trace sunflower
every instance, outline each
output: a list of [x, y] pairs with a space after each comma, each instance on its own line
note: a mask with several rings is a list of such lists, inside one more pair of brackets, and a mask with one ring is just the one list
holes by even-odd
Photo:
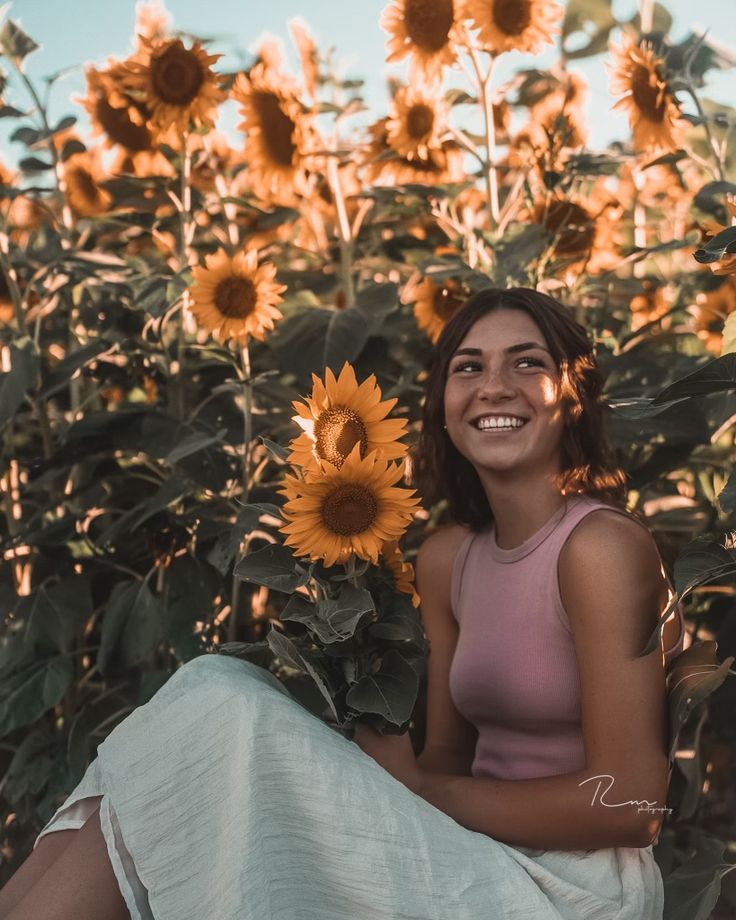
[[458, 279], [446, 278], [440, 284], [429, 277], [424, 277], [417, 271], [409, 280], [403, 289], [401, 299], [403, 303], [414, 303], [414, 314], [418, 325], [428, 336], [432, 343], [436, 343], [444, 327], [464, 304], [470, 294], [466, 286]]
[[112, 195], [100, 184], [106, 178], [101, 164], [99, 150], [89, 150], [70, 155], [63, 163], [63, 171], [66, 188], [66, 194], [69, 205], [77, 216], [93, 216], [109, 211], [112, 201]]
[[339, 470], [355, 444], [359, 444], [361, 458], [374, 449], [380, 459], [399, 459], [407, 453], [408, 447], [397, 440], [406, 434], [407, 421], [403, 419], [386, 419], [387, 415], [397, 402], [397, 397], [381, 402], [381, 393], [373, 373], [358, 387], [354, 368], [346, 361], [336, 381], [332, 368], [326, 367], [325, 384], [313, 373], [313, 394], [305, 400], [306, 404], [295, 400], [292, 405], [300, 415], [291, 418], [304, 430], [291, 444], [290, 462], [301, 467], [308, 473], [320, 473], [320, 460], [326, 460]]
[[319, 54], [317, 46], [304, 24], [296, 20], [290, 20], [289, 25], [293, 38], [299, 53], [306, 91], [313, 99], [317, 99], [317, 92], [320, 78], [319, 73]]
[[530, 122], [527, 128], [541, 146], [545, 143], [565, 147], [577, 148], [585, 145], [587, 141], [587, 128], [584, 115], [584, 107], [589, 93], [587, 81], [575, 74], [567, 73], [557, 81], [556, 86], [541, 99], [530, 107]]
[[432, 151], [441, 150], [440, 139], [445, 129], [447, 118], [447, 108], [439, 93], [431, 93], [419, 87], [406, 86], [398, 89], [393, 99], [391, 112], [386, 124], [386, 142], [401, 156], [408, 160], [427, 159]]
[[386, 42], [387, 62], [401, 61], [411, 53], [409, 76], [412, 82], [423, 80], [432, 83], [441, 81], [443, 67], [453, 65], [457, 58], [455, 29], [456, 19], [455, 3], [451, 0], [399, 0], [386, 9], [381, 20], [381, 27], [393, 36]]
[[554, 0], [464, 0], [463, 16], [471, 21], [471, 27], [479, 29], [479, 39], [487, 50], [496, 54], [511, 50], [540, 54], [545, 44], [552, 44], [559, 31], [557, 25], [563, 14], [563, 8]]
[[166, 10], [163, 0], [150, 0], [146, 3], [141, 0], [136, 4], [136, 12], [135, 35], [148, 40], [159, 40], [169, 38], [172, 23], [171, 14]]
[[77, 99], [89, 113], [92, 125], [93, 134], [103, 137], [105, 147], [119, 149], [118, 163], [112, 169], [112, 173], [131, 172], [138, 176], [159, 175], [174, 175], [174, 169], [162, 152], [154, 146], [153, 137], [146, 123], [148, 114], [145, 108], [120, 91], [110, 73], [98, 70], [93, 65], [86, 68], [87, 96]]
[[196, 283], [189, 289], [193, 302], [190, 308], [200, 325], [211, 331], [220, 343], [230, 338], [246, 345], [250, 336], [264, 342], [266, 330], [274, 329], [274, 320], [283, 319], [283, 314], [274, 306], [283, 300], [281, 294], [287, 286], [273, 282], [277, 270], [271, 262], [258, 266], [258, 251], [252, 248], [237, 253], [232, 259], [223, 249], [205, 257], [206, 267], [194, 267], [192, 271]]
[[612, 108], [627, 110], [634, 137], [634, 146], [637, 150], [648, 151], [652, 150], [669, 151], [678, 149], [680, 131], [682, 122], [680, 109], [663, 74], [664, 60], [656, 55], [651, 43], [645, 42], [640, 45], [630, 39], [620, 47], [612, 46], [613, 64], [610, 89], [613, 94], [623, 96]]
[[[676, 298], [676, 289], [674, 285], [668, 284], [663, 285], [646, 279], [643, 283], [643, 292], [633, 297], [630, 302], [629, 306], [631, 317], [631, 331], [634, 332], [646, 325], [664, 317], [672, 308]], [[662, 323], [662, 329], [669, 328], [671, 324], [671, 320]]]
[[259, 188], [260, 197], [277, 199], [285, 203], [292, 201], [295, 191], [305, 192], [304, 159], [311, 137], [312, 116], [306, 113], [298, 98], [298, 89], [294, 81], [260, 63], [252, 68], [248, 75], [239, 74], [231, 94], [242, 106], [240, 113], [245, 119], [238, 127], [247, 134], [245, 156], [249, 163], [248, 169], [253, 185]]
[[321, 461], [322, 469], [320, 476], [298, 479], [286, 473], [284, 488], [280, 491], [287, 499], [281, 509], [288, 522], [279, 529], [288, 535], [284, 542], [295, 549], [296, 555], [309, 557], [315, 561], [323, 558], [326, 567], [345, 562], [354, 555], [376, 565], [385, 542], [400, 539], [411, 521], [415, 506], [421, 502], [415, 491], [393, 486], [404, 472], [405, 463], [396, 464], [378, 458], [378, 451], [370, 451], [364, 459], [360, 454], [360, 445], [357, 441], [339, 469], [327, 461]]
[[218, 87], [217, 78], [211, 67], [222, 55], [209, 55], [199, 41], [195, 41], [190, 49], [179, 39], [151, 40], [141, 37], [139, 51], [110, 71], [124, 92], [148, 108], [151, 124], [156, 131], [162, 132], [173, 126], [179, 134], [186, 132], [192, 123], [197, 127], [213, 127], [217, 107], [226, 97], [226, 93]]
[[389, 142], [388, 127], [389, 118], [382, 118], [368, 128], [370, 139], [364, 150], [363, 160], [368, 181], [375, 184], [385, 185], [414, 183], [434, 186], [447, 183], [464, 181], [465, 169], [462, 150], [453, 140], [446, 140], [440, 145], [429, 148], [426, 157], [415, 156], [411, 159], [400, 155]]
[[690, 311], [694, 316], [696, 334], [713, 354], [720, 356], [723, 343], [723, 329], [725, 321], [732, 313], [736, 312], [736, 276], [726, 276], [719, 287], [713, 290], [698, 292], [695, 299], [695, 304]]
[[616, 268], [620, 260], [620, 225], [623, 212], [603, 182], [598, 181], [584, 196], [581, 192], [565, 196], [559, 193], [550, 199], [538, 202], [530, 216], [531, 221], [542, 226], [550, 237], [551, 256], [567, 268], [584, 261], [587, 273], [593, 275]]
[[411, 595], [413, 607], [419, 607], [421, 603], [421, 597], [414, 588], [415, 572], [411, 563], [406, 562], [400, 549], [398, 541], [389, 541], [384, 544], [382, 555], [384, 563], [392, 573], [394, 577], [396, 589], [401, 592]]

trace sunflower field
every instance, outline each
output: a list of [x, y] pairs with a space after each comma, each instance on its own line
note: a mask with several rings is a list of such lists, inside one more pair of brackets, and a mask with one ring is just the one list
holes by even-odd
[[[139, 3], [129, 58], [86, 67], [86, 93], [52, 112], [47, 91], [29, 78], [24, 62], [39, 46], [7, 12], [0, 26], [0, 115], [22, 153], [16, 166], [0, 161], [0, 607], [0, 885], [11, 876], [114, 726], [155, 693], [180, 664], [209, 651], [242, 656], [275, 673], [298, 701], [343, 733], [360, 717], [382, 731], [410, 732], [418, 750], [423, 743], [428, 649], [411, 559], [431, 530], [451, 520], [446, 496], [420, 494], [412, 474], [427, 367], [441, 330], [470, 294], [484, 287], [536, 287], [568, 305], [595, 341], [618, 459], [629, 478], [629, 506], [646, 515], [674, 584], [685, 606], [690, 642], [668, 675], [673, 769], [666, 820], [654, 851], [665, 881], [667, 920], [731, 916], [736, 906], [736, 682], [736, 399], [736, 110], [708, 98], [708, 74], [736, 65], [736, 55], [704, 34], [673, 41], [671, 14], [650, 0], [625, 22], [606, 0], [390, 0], [375, 25], [386, 32], [386, 61], [408, 63], [408, 82], [390, 79], [384, 113], [368, 113], [358, 79], [343, 79], [303, 23], [290, 24], [300, 73], [288, 73], [278, 48], [266, 40], [247, 68], [227, 72], [211, 42], [178, 31], [161, 3]], [[628, 114], [630, 134], [602, 150], [588, 146], [588, 86], [573, 65], [587, 56], [607, 68], [611, 103]], [[509, 51], [523, 52], [523, 67], [501, 82], [495, 64]], [[551, 69], [535, 69], [535, 56], [547, 47], [560, 52]], [[238, 112], [237, 137], [217, 130], [221, 114]]]

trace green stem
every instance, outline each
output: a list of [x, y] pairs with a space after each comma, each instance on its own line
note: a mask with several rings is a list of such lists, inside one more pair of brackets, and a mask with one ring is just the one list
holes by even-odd
[[244, 423], [244, 448], [242, 481], [243, 493], [243, 503], [247, 505], [250, 488], [250, 448], [252, 437], [252, 385], [249, 349], [247, 340], [240, 352], [242, 365], [244, 386], [244, 398], [245, 398], [243, 415]]
[[[192, 164], [191, 153], [188, 146], [188, 135], [184, 132], [181, 136], [183, 156], [181, 179], [180, 241], [179, 265], [182, 271], [189, 265], [191, 222], [191, 168]], [[182, 302], [177, 330], [177, 362], [178, 384], [177, 388], [178, 400], [178, 416], [181, 421], [185, 419], [185, 370], [186, 350], [185, 317], [190, 301], [189, 291], [187, 289], [182, 296]]]
[[496, 151], [495, 125], [491, 89], [491, 83], [497, 57], [492, 56], [487, 73], [483, 74], [477, 50], [470, 44], [468, 48], [476, 75], [477, 87], [483, 111], [486, 139], [486, 161], [484, 165], [484, 171], [488, 200], [489, 215], [492, 227], [498, 225], [500, 211], [499, 202], [498, 181], [495, 163]]

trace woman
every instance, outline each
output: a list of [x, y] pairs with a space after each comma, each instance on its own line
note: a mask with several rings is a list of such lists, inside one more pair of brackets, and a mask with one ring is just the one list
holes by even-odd
[[625, 511], [624, 476], [614, 463], [603, 429], [599, 373], [585, 331], [559, 303], [536, 291], [520, 289], [480, 291], [448, 322], [437, 344], [427, 382], [422, 435], [413, 453], [414, 475], [426, 502], [446, 497], [454, 522], [425, 540], [417, 558], [417, 578], [430, 652], [426, 744], [417, 760], [407, 735], [382, 737], [363, 727], [351, 743], [298, 705], [273, 675], [243, 661], [206, 655], [182, 666], [149, 703], [133, 712], [101, 745], [84, 778], [39, 836], [35, 850], [0, 895], [2, 920], [268, 918], [474, 920], [493, 918], [657, 920], [663, 915], [662, 881], [651, 851], [665, 805], [668, 773], [664, 664], [683, 644], [684, 624], [667, 621], [662, 651], [637, 658], [669, 598], [663, 567], [647, 526]]

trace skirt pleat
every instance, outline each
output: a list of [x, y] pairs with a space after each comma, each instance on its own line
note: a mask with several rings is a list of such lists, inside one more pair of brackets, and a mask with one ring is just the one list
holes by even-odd
[[181, 666], [149, 702], [132, 712], [100, 746], [83, 779], [39, 835], [81, 825], [99, 804], [102, 830], [115, 874], [132, 920], [486, 920], [662, 920], [664, 884], [650, 847], [579, 851], [545, 851], [511, 846], [466, 828], [406, 788], [363, 751], [296, 702], [275, 676], [247, 661], [208, 654]]

